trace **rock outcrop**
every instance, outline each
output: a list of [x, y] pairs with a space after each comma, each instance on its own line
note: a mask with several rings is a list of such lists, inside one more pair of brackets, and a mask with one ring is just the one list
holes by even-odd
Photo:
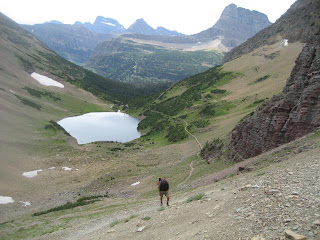
[[314, 40], [307, 44], [299, 56], [283, 91], [280, 95], [275, 96], [268, 102], [259, 107], [253, 116], [249, 116], [235, 127], [232, 133], [231, 141], [229, 147], [229, 157], [237, 161], [243, 158], [249, 158], [303, 136], [316, 130], [320, 127], [320, 36], [317, 34]]
[[278, 19], [275, 23], [259, 32], [256, 35], [249, 39], [244, 43], [228, 52], [224, 57], [223, 62], [226, 62], [241, 56], [267, 44], [271, 45], [279, 40], [278, 38], [288, 39], [290, 43], [294, 42], [299, 41], [306, 43], [312, 38], [312, 35], [319, 30], [320, 22], [320, 2], [316, 0], [297, 0], [291, 7], [287, 12]]

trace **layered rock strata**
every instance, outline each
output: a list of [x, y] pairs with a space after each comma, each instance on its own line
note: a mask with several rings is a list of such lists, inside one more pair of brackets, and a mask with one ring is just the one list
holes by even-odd
[[238, 161], [244, 158], [249, 158], [276, 147], [289, 142], [317, 130], [320, 126], [320, 39], [317, 35], [317, 39], [306, 45], [299, 56], [283, 91], [280, 95], [275, 96], [268, 102], [259, 107], [253, 116], [248, 116], [233, 129], [231, 136], [231, 141], [229, 147], [229, 158]]

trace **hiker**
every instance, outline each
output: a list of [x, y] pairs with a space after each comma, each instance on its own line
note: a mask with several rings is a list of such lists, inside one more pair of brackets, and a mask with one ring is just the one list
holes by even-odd
[[160, 182], [159, 185], [159, 192], [161, 204], [161, 207], [163, 204], [162, 199], [164, 194], [167, 198], [167, 206], [169, 206], [169, 192], [168, 194], [169, 188], [169, 184], [165, 177], [163, 177]]

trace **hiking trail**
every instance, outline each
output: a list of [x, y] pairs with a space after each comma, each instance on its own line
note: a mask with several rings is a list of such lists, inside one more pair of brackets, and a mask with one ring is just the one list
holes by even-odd
[[[176, 187], [179, 187], [187, 182], [190, 178], [191, 177], [194, 170], [193, 166], [192, 166], [194, 161], [192, 161], [189, 166], [190, 168], [191, 169], [187, 178]], [[199, 146], [200, 150], [202, 149], [202, 145], [201, 144], [198, 140], [196, 136], [191, 133], [187, 130], [188, 124], [184, 119], [185, 125], [186, 123], [185, 130], [185, 131], [195, 139]], [[199, 154], [200, 152], [199, 153], [198, 151], [197, 156], [200, 158]]]

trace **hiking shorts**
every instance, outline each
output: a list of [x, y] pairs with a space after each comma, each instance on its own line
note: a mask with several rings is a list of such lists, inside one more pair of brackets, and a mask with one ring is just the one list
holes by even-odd
[[160, 197], [164, 197], [162, 196], [164, 195], [168, 197], [169, 195], [168, 191], [160, 191]]

